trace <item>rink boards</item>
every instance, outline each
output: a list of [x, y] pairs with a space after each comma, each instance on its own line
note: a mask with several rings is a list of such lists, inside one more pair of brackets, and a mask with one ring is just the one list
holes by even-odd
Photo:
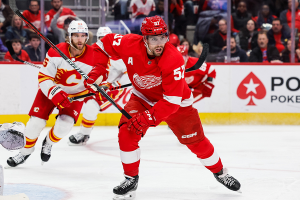
[[[216, 68], [217, 76], [215, 80], [215, 86], [211, 98], [207, 98], [195, 104], [194, 107], [198, 109], [203, 124], [300, 124], [300, 65], [273, 64], [265, 65], [260, 63], [252, 64], [224, 64], [212, 65]], [[6, 63], [0, 65], [0, 82], [1, 86], [0, 95], [0, 123], [18, 121], [27, 122], [29, 118], [27, 114], [35, 97], [38, 87], [38, 69], [23, 64], [15, 63]], [[117, 125], [120, 117], [119, 111], [112, 106], [102, 113], [99, 113], [96, 125]], [[128, 88], [123, 98], [118, 101], [121, 106], [125, 105], [129, 98], [132, 90]], [[48, 126], [54, 125], [56, 109], [48, 121]], [[79, 119], [76, 125], [80, 125], [81, 119]], [[73, 76], [68, 79], [72, 81]], [[40, 62], [39, 66], [42, 66]]]

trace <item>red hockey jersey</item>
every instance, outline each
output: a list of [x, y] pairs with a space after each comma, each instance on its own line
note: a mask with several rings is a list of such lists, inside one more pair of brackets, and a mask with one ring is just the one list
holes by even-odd
[[[61, 12], [60, 16], [57, 21], [57, 27], [63, 29], [63, 27], [65, 19], [66, 19], [71, 16], [76, 16], [76, 15], [71, 9], [64, 7], [63, 6], [62, 14]], [[50, 27], [51, 22], [54, 16], [54, 15], [58, 12], [53, 9], [49, 10], [45, 17], [45, 23], [47, 27]]]
[[[204, 98], [204, 96], [202, 96], [202, 91], [205, 86], [205, 83], [207, 83], [209, 78], [215, 79], [216, 77], [216, 72], [214, 68], [211, 64], [205, 63], [203, 63], [201, 67], [197, 70], [185, 73], [185, 79], [188, 85], [191, 89], [193, 93], [194, 98], [194, 102], [196, 102]], [[185, 68], [187, 69], [195, 65], [198, 60], [198, 58], [192, 57], [187, 57], [186, 62], [186, 66]], [[213, 81], [210, 81], [210, 84], [213, 84]]]
[[[142, 36], [133, 34], [129, 34], [124, 36], [117, 34], [107, 34], [104, 38], [97, 42], [98, 48], [95, 48], [95, 58], [103, 57], [103, 52], [110, 57], [118, 57], [122, 59], [126, 65], [129, 78], [133, 85], [133, 93], [153, 107], [152, 107], [157, 124], [164, 120], [173, 113], [177, 111], [181, 105], [181, 107], [186, 107], [192, 105], [193, 101], [193, 97], [189, 88], [184, 79], [184, 61], [180, 53], [171, 43], [167, 42], [164, 48], [163, 54], [161, 56], [151, 59], [148, 57], [146, 48]], [[98, 62], [94, 62], [97, 68], [104, 63], [98, 59]]]
[[[30, 10], [24, 10], [26, 11], [22, 11], [24, 12], [22, 13], [27, 20], [33, 24], [36, 28], [40, 30], [41, 26], [41, 13], [40, 9], [38, 14], [35, 14], [29, 11]], [[29, 27], [25, 25], [24, 28], [29, 28]]]
[[[17, 56], [19, 57], [18, 58], [24, 61], [31, 62], [30, 58], [26, 51], [25, 50], [21, 50], [21, 54]], [[11, 56], [9, 52], [6, 52], [5, 57], [4, 55], [4, 60], [15, 61]]]

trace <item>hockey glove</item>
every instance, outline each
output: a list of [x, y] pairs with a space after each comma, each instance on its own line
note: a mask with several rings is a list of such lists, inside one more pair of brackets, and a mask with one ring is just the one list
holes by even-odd
[[86, 88], [90, 90], [97, 91], [97, 88], [91, 84], [96, 83], [98, 85], [102, 82], [103, 78], [103, 77], [100, 73], [100, 71], [97, 71], [93, 70], [88, 74], [89, 78], [85, 80], [84, 81], [84, 85]]
[[215, 86], [211, 83], [209, 82], [205, 82], [207, 83], [204, 83], [204, 88], [203, 86], [202, 93], [203, 97], [210, 97], [212, 93], [212, 91], [214, 87]]
[[71, 103], [68, 98], [68, 94], [62, 90], [59, 86], [54, 86], [49, 90], [48, 95], [48, 97], [58, 109], [62, 109], [71, 105]]
[[134, 116], [127, 122], [128, 128], [129, 131], [134, 132], [139, 135], [140, 134], [141, 134], [143, 138], [143, 136], [147, 129], [152, 126], [152, 127], [156, 126], [155, 123], [156, 120], [154, 116], [153, 115], [153, 111], [147, 110]]

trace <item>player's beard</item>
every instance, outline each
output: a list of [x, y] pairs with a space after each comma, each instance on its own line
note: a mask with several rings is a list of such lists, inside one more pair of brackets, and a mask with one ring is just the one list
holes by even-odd
[[[152, 50], [151, 48], [152, 53], [156, 56], [161, 56], [163, 52], [164, 48], [164, 46], [158, 46], [154, 47]], [[160, 52], [156, 52], [157, 49], [160, 49]]]
[[[71, 41], [73, 46], [77, 49], [80, 50], [84, 50], [82, 49], [86, 46], [85, 45], [84, 43], [79, 43], [75, 44], [73, 41]], [[81, 44], [81, 47], [78, 46], [78, 44]]]

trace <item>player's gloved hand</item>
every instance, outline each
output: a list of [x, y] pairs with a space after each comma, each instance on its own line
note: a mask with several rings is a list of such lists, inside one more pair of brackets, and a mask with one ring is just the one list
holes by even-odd
[[68, 98], [68, 94], [62, 90], [59, 86], [54, 86], [49, 90], [48, 95], [48, 97], [54, 104], [58, 109], [62, 109], [71, 105], [71, 103]]
[[205, 97], [210, 97], [212, 93], [212, 91], [214, 87], [214, 85], [213, 84], [209, 82], [206, 82], [205, 81], [204, 86], [202, 90], [202, 96]]
[[103, 76], [99, 73], [101, 72], [96, 71], [92, 71], [88, 74], [89, 78], [85, 80], [84, 81], [84, 85], [87, 89], [91, 90], [92, 89], [93, 91], [97, 91], [97, 88], [91, 84], [97, 83], [95, 84], [99, 85], [102, 82], [103, 78]]
[[146, 110], [145, 112], [139, 113], [131, 118], [127, 123], [128, 126], [128, 130], [134, 132], [139, 135], [140, 134], [143, 136], [147, 129], [152, 126], [153, 127], [157, 125], [155, 124], [156, 120], [154, 116], [153, 115], [153, 111], [149, 110]]

